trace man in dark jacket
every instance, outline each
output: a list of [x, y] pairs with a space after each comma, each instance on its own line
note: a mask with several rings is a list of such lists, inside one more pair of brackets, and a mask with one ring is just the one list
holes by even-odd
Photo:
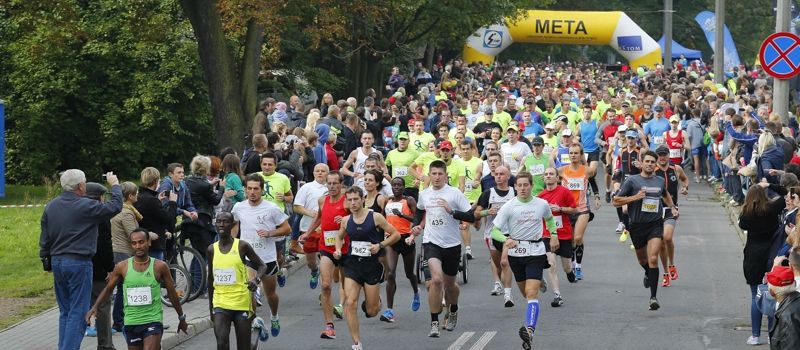
[[770, 293], [775, 299], [778, 305], [775, 315], [775, 322], [769, 331], [770, 337], [770, 349], [775, 350], [779, 350], [800, 349], [800, 294], [796, 288], [794, 276], [791, 267], [780, 266], [776, 266], [767, 275], [767, 279]]
[[[91, 297], [91, 302], [93, 305], [107, 283], [106, 279], [108, 275], [114, 268], [114, 260], [111, 236], [111, 226], [109, 221], [98, 223], [97, 251], [92, 259], [93, 267], [93, 283]], [[100, 304], [97, 314], [95, 327], [87, 327], [86, 336], [96, 336], [98, 341], [97, 350], [115, 350], [112, 339], [111, 300], [107, 299], [106, 301]], [[108, 191], [106, 187], [98, 183], [88, 182], [85, 197], [98, 201], [101, 203], [105, 202], [104, 196]]]
[[776, 141], [776, 145], [783, 150], [783, 163], [788, 164], [792, 158], [793, 155], [796, 149], [796, 145], [794, 141], [790, 138], [786, 138], [781, 132], [782, 126], [773, 122], [768, 122], [765, 124], [765, 128], [770, 131]]
[[108, 221], [122, 210], [123, 196], [117, 177], [111, 171], [105, 175], [112, 192], [112, 198], [104, 204], [84, 197], [87, 187], [85, 173], [78, 169], [68, 169], [61, 174], [60, 182], [64, 192], [47, 204], [41, 218], [40, 254], [45, 270], [53, 272], [55, 292], [60, 311], [58, 349], [79, 349], [87, 327], [83, 316], [89, 311], [92, 288], [92, 259], [96, 253], [98, 234], [98, 224]]
[[243, 155], [243, 160], [242, 158], [244, 174], [247, 175], [261, 171], [260, 162], [261, 154], [266, 152], [268, 149], [267, 145], [268, 145], [266, 134], [254, 134], [252, 140], [253, 148]]

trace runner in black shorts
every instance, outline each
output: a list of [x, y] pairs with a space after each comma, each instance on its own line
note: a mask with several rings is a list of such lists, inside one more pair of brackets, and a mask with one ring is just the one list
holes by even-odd
[[629, 230], [639, 263], [645, 271], [644, 286], [650, 288], [651, 296], [649, 306], [650, 310], [657, 310], [660, 306], [656, 297], [659, 273], [658, 260], [661, 249], [663, 232], [662, 202], [672, 210], [673, 217], [677, 218], [679, 214], [667, 189], [662, 178], [654, 175], [658, 156], [652, 151], [645, 151], [642, 157], [642, 174], [630, 176], [622, 185], [617, 196], [612, 200], [615, 206], [627, 205], [630, 224]]
[[550, 267], [548, 271], [549, 282], [553, 289], [554, 298], [550, 306], [557, 307], [563, 305], [564, 301], [560, 293], [560, 289], [558, 275], [556, 271], [556, 255], [561, 256], [561, 264], [569, 282], [574, 283], [578, 281], [571, 265], [571, 259], [573, 255], [572, 234], [572, 226], [570, 222], [570, 214], [575, 213], [576, 209], [576, 203], [573, 196], [567, 188], [558, 184], [558, 171], [554, 168], [546, 168], [544, 174], [545, 188], [538, 196], [549, 203], [557, 228], [557, 238], [559, 241], [559, 248], [551, 251], [549, 242], [551, 238], [550, 231], [545, 229], [543, 241], [547, 250], [548, 263]]
[[[655, 174], [664, 179], [668, 191], [672, 197], [676, 208], [678, 204], [678, 189], [680, 186], [680, 193], [687, 196], [688, 190], [689, 180], [681, 166], [676, 164], [670, 164], [669, 154], [671, 149], [666, 145], [661, 145], [655, 150], [658, 157], [657, 166]], [[673, 236], [677, 220], [674, 216], [669, 208], [665, 208], [664, 213], [664, 228], [662, 249], [660, 255], [664, 272], [662, 276], [662, 287], [670, 287], [671, 281], [678, 279], [678, 272], [674, 262], [674, 253], [675, 249], [673, 241]]]
[[394, 243], [400, 239], [400, 235], [394, 227], [390, 225], [382, 215], [364, 207], [364, 192], [358, 187], [352, 186], [345, 193], [347, 206], [350, 211], [350, 215], [344, 218], [335, 241], [334, 257], [338, 259], [342, 257], [341, 249], [345, 241], [345, 236], [350, 236], [350, 254], [343, 264], [345, 275], [346, 308], [345, 315], [353, 342], [352, 350], [362, 350], [360, 339], [357, 306], [362, 287], [364, 289], [365, 299], [361, 306], [367, 318], [376, 316], [380, 310], [380, 284], [383, 279], [384, 268], [378, 257], [384, 256], [384, 248]]

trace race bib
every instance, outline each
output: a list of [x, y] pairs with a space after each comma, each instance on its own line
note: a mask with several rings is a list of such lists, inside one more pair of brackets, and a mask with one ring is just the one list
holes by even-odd
[[548, 144], [545, 144], [543, 149], [543, 153], [548, 155], [553, 151], [553, 147]]
[[514, 257], [524, 257], [541, 255], [545, 255], [545, 248], [543, 242], [518, 241], [515, 247], [509, 249], [508, 255]]
[[388, 216], [389, 215], [394, 215], [393, 213], [394, 209], [402, 213], [402, 209], [403, 205], [402, 202], [389, 202], [391, 203], [386, 203], [385, 210]]
[[554, 220], [556, 225], [556, 228], [559, 229], [563, 228], [563, 223], [562, 216], [560, 215], [556, 215], [558, 216], [554, 216]]
[[646, 197], [643, 200], [642, 206], [642, 210], [643, 212], [654, 213], [659, 213], [660, 198], [656, 198]]
[[253, 249], [259, 251], [264, 250], [267, 248], [266, 244], [266, 239], [261, 237], [256, 237], [256, 238], [252, 243], [251, 245]]
[[565, 153], [560, 155], [560, 162], [563, 164], [569, 164], [570, 162], [570, 158], [568, 153]]
[[658, 144], [664, 144], [665, 140], [663, 136], [654, 136], [653, 139], [653, 143]]
[[443, 227], [448, 225], [449, 221], [444, 215], [432, 215], [430, 219], [430, 225], [434, 227]]
[[406, 176], [409, 174], [408, 169], [408, 167], [394, 167], [395, 175], [395, 176], [399, 177], [400, 176]]
[[543, 164], [535, 164], [530, 167], [530, 173], [535, 176], [538, 175], [542, 175], [544, 172], [545, 168]]
[[330, 230], [328, 231], [324, 231], [323, 236], [324, 234], [324, 240], [325, 246], [331, 247], [335, 245], [335, 239], [338, 234], [338, 230]]
[[474, 189], [473, 182], [471, 181], [466, 181], [465, 184], [465, 192], [472, 191]]
[[132, 287], [127, 289], [127, 304], [131, 306], [137, 306], [150, 305], [152, 302], [151, 287]]
[[682, 158], [682, 149], [678, 148], [679, 149], [669, 149], [669, 158]]
[[569, 190], [578, 191], [583, 191], [584, 189], [584, 178], [567, 178], [567, 186]]
[[351, 245], [350, 252], [353, 255], [364, 257], [370, 257], [371, 255], [370, 248], [372, 244], [371, 242], [361, 241], [351, 241]]
[[232, 285], [237, 282], [235, 270], [232, 268], [227, 268], [223, 269], [213, 269], [214, 279], [214, 285]]

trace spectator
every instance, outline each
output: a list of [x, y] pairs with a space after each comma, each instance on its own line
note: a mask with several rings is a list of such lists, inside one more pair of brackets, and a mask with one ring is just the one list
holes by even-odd
[[122, 210], [122, 194], [117, 177], [112, 173], [106, 173], [106, 179], [111, 186], [112, 199], [104, 203], [84, 197], [88, 191], [84, 172], [78, 169], [68, 169], [61, 174], [60, 181], [63, 192], [47, 204], [41, 218], [40, 250], [39, 255], [43, 262], [44, 270], [53, 272], [55, 292], [60, 314], [59, 321], [59, 335], [58, 350], [79, 349], [87, 327], [83, 316], [89, 311], [92, 288], [92, 259], [96, 253], [98, 236], [98, 225], [107, 221]]
[[245, 200], [245, 193], [242, 181], [244, 175], [241, 170], [238, 156], [231, 154], [225, 156], [222, 162], [222, 173], [224, 174], [225, 192], [225, 201], [230, 204], [224, 207], [223, 211], [230, 212], [234, 204]]
[[778, 184], [780, 179], [775, 175], [771, 175], [769, 170], [783, 170], [783, 150], [777, 146], [775, 140], [770, 132], [764, 132], [759, 136], [758, 145], [758, 154], [757, 179], [761, 179], [766, 178], [768, 182]]
[[[171, 190], [167, 196], [166, 190], [157, 191], [159, 185], [160, 175], [159, 171], [152, 167], [147, 167], [141, 171], [141, 184], [137, 200], [134, 206], [142, 216], [140, 223], [140, 227], [156, 234], [156, 239], [151, 241], [150, 253], [154, 249], [159, 253], [163, 254], [166, 244], [167, 234], [173, 229], [178, 211], [178, 202], [186, 191], [180, 192]], [[183, 170], [181, 166], [181, 179]]]
[[[205, 260], [206, 247], [212, 244], [216, 235], [216, 231], [213, 225], [214, 213], [214, 206], [218, 205], [223, 197], [225, 190], [225, 180], [220, 181], [218, 177], [209, 182], [208, 175], [212, 163], [209, 157], [198, 155], [193, 158], [190, 164], [191, 175], [184, 181], [196, 210], [196, 217], [189, 220], [185, 219], [182, 224], [182, 232], [184, 237], [188, 237], [193, 247], [198, 247], [197, 251]], [[190, 272], [194, 281], [193, 285], [198, 287], [205, 291], [206, 286], [201, 284], [200, 267], [196, 261], [192, 261]], [[232, 190], [226, 194], [230, 197], [236, 193]]]
[[272, 98], [267, 98], [259, 103], [259, 108], [257, 113], [254, 119], [253, 124], [251, 131], [252, 135], [260, 134], [264, 134], [270, 130], [270, 115], [273, 113], [275, 104], [276, 101]]
[[255, 134], [252, 138], [253, 148], [250, 152], [246, 152], [243, 156], [242, 161], [244, 165], [244, 174], [250, 174], [261, 171], [260, 162], [261, 154], [265, 153], [268, 149], [268, 141], [265, 133], [261, 133], [259, 134]]
[[[114, 258], [112, 247], [111, 227], [109, 221], [98, 224], [97, 252], [92, 259], [93, 267], [93, 281], [91, 299], [92, 305], [105, 287], [107, 275], [114, 269]], [[107, 300], [99, 305], [95, 326], [87, 327], [86, 336], [97, 336], [97, 350], [114, 350], [112, 335], [111, 301]], [[86, 193], [85, 197], [98, 201], [101, 203], [105, 202], [105, 196], [108, 191], [106, 187], [98, 183], [88, 182], [86, 186]], [[125, 192], [125, 186], [123, 186], [123, 196]], [[133, 185], [134, 190], [137, 188]]]
[[793, 273], [791, 268], [783, 266], [776, 266], [766, 275], [770, 293], [775, 299], [778, 306], [775, 315], [775, 323], [774, 327], [770, 327], [770, 349], [775, 350], [779, 350], [800, 349], [800, 294], [797, 290]]
[[327, 164], [328, 162], [327, 154], [325, 149], [325, 145], [327, 144], [330, 132], [330, 126], [323, 124], [317, 126], [315, 131], [318, 135], [318, 140], [313, 152], [316, 163], [323, 163]]

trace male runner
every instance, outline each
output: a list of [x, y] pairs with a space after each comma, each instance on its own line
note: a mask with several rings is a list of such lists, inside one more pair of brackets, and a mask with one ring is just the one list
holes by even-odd
[[[670, 164], [671, 150], [665, 144], [656, 148], [656, 153], [658, 157], [657, 167], [655, 172], [656, 176], [663, 178], [667, 189], [673, 200], [675, 206], [677, 207], [678, 203], [678, 187], [682, 188], [680, 193], [687, 196], [688, 192], [689, 180], [681, 166], [677, 164]], [[678, 280], [678, 271], [674, 264], [674, 249], [673, 236], [677, 219], [673, 217], [670, 208], [664, 208], [664, 220], [663, 243], [660, 255], [663, 267], [665, 272], [662, 277], [662, 287], [670, 287], [670, 280]]]
[[[577, 280], [583, 280], [582, 265], [582, 260], [584, 252], [583, 237], [589, 222], [593, 216], [588, 205], [587, 192], [588, 179], [595, 174], [595, 170], [583, 164], [584, 158], [583, 147], [578, 143], [573, 143], [569, 148], [570, 165], [559, 168], [559, 174], [562, 179], [562, 185], [570, 190], [577, 204], [577, 213], [571, 216], [574, 221], [574, 269]], [[600, 207], [601, 203], [599, 194], [594, 194], [596, 208]]]
[[[231, 230], [233, 226], [233, 217], [231, 213], [222, 212], [217, 215], [215, 224], [219, 234], [220, 240], [210, 245], [207, 250], [208, 264], [208, 289], [209, 309], [214, 327], [218, 350], [230, 349], [230, 334], [231, 322], [234, 326], [238, 350], [248, 350], [251, 346], [251, 320], [255, 318], [255, 311], [253, 307], [252, 294], [256, 289], [267, 268], [251, 246], [246, 242], [231, 236]], [[254, 278], [248, 279], [246, 264], [248, 259], [257, 270]], [[266, 338], [267, 334], [262, 328], [262, 337]]]
[[[428, 299], [431, 316], [431, 330], [428, 337], [439, 337], [439, 322], [438, 317], [442, 310], [440, 297], [444, 291], [446, 301], [450, 306], [447, 317], [448, 321], [444, 328], [450, 332], [456, 327], [457, 319], [459, 290], [455, 277], [457, 275], [461, 256], [461, 240], [459, 230], [459, 221], [474, 222], [475, 218], [469, 210], [470, 206], [468, 201], [461, 191], [447, 184], [447, 166], [444, 161], [436, 160], [431, 163], [428, 170], [431, 186], [420, 193], [420, 197], [415, 214], [412, 232], [417, 235], [424, 231], [423, 242], [423, 251], [431, 276], [431, 281]], [[420, 225], [424, 218], [424, 227]]]
[[417, 311], [420, 306], [420, 299], [415, 271], [416, 253], [415, 236], [411, 231], [411, 226], [416, 208], [416, 202], [413, 197], [404, 195], [405, 183], [403, 177], [397, 177], [392, 180], [392, 190], [394, 195], [387, 200], [384, 211], [386, 220], [401, 234], [401, 239], [394, 244], [387, 247], [386, 254], [386, 285], [387, 309], [380, 317], [381, 321], [394, 322], [395, 318], [393, 308], [396, 289], [396, 269], [399, 257], [403, 257], [405, 275], [409, 280], [414, 294], [411, 306], [412, 311]]
[[673, 164], [681, 166], [685, 150], [691, 150], [691, 144], [689, 141], [687, 133], [680, 129], [680, 117], [673, 115], [669, 120], [670, 126], [670, 130], [664, 133], [665, 144], [668, 148], [669, 155], [669, 159]]
[[[593, 119], [592, 116], [593, 111], [590, 105], [584, 105], [582, 111], [583, 113], [581, 121], [577, 125], [577, 135], [588, 157], [587, 158], [589, 167], [596, 175], [599, 164], [600, 158], [600, 147], [596, 142], [596, 136], [600, 131], [597, 120]], [[595, 175], [589, 176], [589, 182], [592, 191], [596, 196], [600, 193], [595, 179]]]
[[655, 176], [655, 169], [658, 156], [653, 151], [646, 151], [642, 157], [642, 174], [630, 176], [623, 184], [617, 196], [613, 197], [613, 204], [617, 206], [628, 205], [629, 224], [629, 230], [639, 263], [645, 271], [644, 286], [650, 289], [651, 295], [649, 305], [649, 310], [658, 310], [660, 306], [657, 297], [658, 276], [659, 276], [658, 260], [661, 249], [664, 226], [662, 212], [662, 201], [671, 209], [673, 217], [678, 218], [679, 214], [666, 187], [662, 178]]
[[670, 126], [668, 121], [663, 115], [663, 106], [656, 106], [654, 110], [654, 118], [644, 125], [644, 134], [646, 135], [650, 150], [655, 150], [660, 145], [665, 143], [664, 133], [670, 131]]
[[[390, 178], [401, 177], [405, 180], [406, 187], [403, 194], [418, 198], [419, 187], [414, 185], [415, 178], [410, 169], [420, 152], [425, 151], [425, 148], [420, 144], [421, 151], [414, 149], [409, 149], [409, 136], [408, 132], [400, 132], [398, 136], [398, 147], [387, 154], [385, 164], [389, 170], [387, 174]], [[414, 123], [422, 124], [421, 119]], [[433, 140], [432, 134], [429, 140]], [[424, 140], [416, 140], [421, 143]]]
[[[300, 232], [306, 232], [312, 223], [319, 214], [319, 198], [323, 197], [328, 192], [326, 181], [329, 170], [328, 166], [324, 163], [320, 163], [315, 166], [313, 171], [314, 181], [307, 183], [299, 188], [294, 200], [293, 208], [295, 213], [302, 215], [299, 225]], [[310, 289], [316, 289], [319, 282], [319, 265], [317, 259], [317, 251], [316, 242], [313, 242], [310, 246], [308, 251], [302, 250], [306, 254], [307, 266], [311, 272], [309, 283]]]
[[[571, 260], [573, 255], [572, 242], [572, 226], [569, 217], [577, 212], [576, 208], [577, 204], [571, 193], [566, 187], [559, 185], [558, 170], [552, 167], [548, 167], [544, 172], [544, 179], [546, 187], [539, 195], [539, 198], [546, 200], [549, 204], [555, 220], [557, 232], [556, 236], [559, 241], [559, 249], [555, 251], [548, 250], [547, 255], [549, 267], [548, 273], [550, 284], [553, 288], [554, 296], [551, 306], [556, 307], [563, 305], [563, 298], [560, 293], [558, 275], [556, 271], [556, 256], [560, 256], [562, 267], [570, 283], [575, 283], [577, 280], [571, 264]], [[549, 242], [551, 234], [548, 228], [544, 233], [544, 242], [546, 247], [549, 247]]]
[[[348, 157], [340, 170], [343, 175], [350, 176], [357, 180], [362, 177], [365, 171], [364, 163], [369, 156], [373, 154], [377, 154], [381, 156], [380, 152], [372, 147], [375, 139], [374, 135], [370, 131], [366, 131], [361, 134], [361, 142], [362, 146], [352, 151]], [[349, 170], [352, 166], [353, 170]]]
[[[523, 172], [517, 175], [515, 186], [517, 196], [502, 207], [493, 222], [492, 238], [504, 243], [501, 261], [502, 266], [510, 266], [521, 293], [527, 298], [526, 319], [525, 325], [519, 328], [519, 335], [523, 342], [523, 349], [531, 349], [532, 338], [537, 324], [539, 313], [539, 307], [538, 296], [544, 269], [549, 267], [546, 255], [546, 248], [542, 240], [544, 222], [551, 232], [556, 232], [556, 223], [552, 215], [551, 209], [547, 202], [531, 195], [532, 177], [529, 173]], [[556, 251], [560, 248], [558, 239], [553, 239], [549, 241], [551, 251]], [[556, 234], [552, 234], [552, 238], [558, 238]], [[509, 233], [507, 238], [503, 233]]]
[[[235, 222], [233, 231], [238, 232], [238, 237], [251, 245], [254, 250], [267, 267], [265, 276], [262, 280], [262, 287], [266, 295], [271, 314], [271, 332], [273, 337], [279, 336], [280, 328], [278, 313], [279, 297], [276, 291], [277, 275], [279, 268], [277, 262], [278, 254], [276, 242], [282, 239], [291, 232], [288, 217], [280, 208], [269, 201], [264, 200], [262, 193], [265, 183], [263, 177], [258, 174], [251, 174], [246, 177], [245, 190], [247, 201], [239, 202], [234, 205], [232, 212]], [[253, 261], [248, 261], [249, 273], [251, 279], [255, 274], [256, 267]]]
[[345, 274], [345, 280], [346, 302], [345, 315], [353, 342], [352, 350], [362, 350], [360, 339], [357, 305], [363, 287], [365, 299], [361, 306], [367, 318], [374, 317], [380, 310], [380, 284], [383, 280], [384, 268], [379, 258], [383, 255], [385, 247], [393, 244], [400, 239], [400, 235], [394, 227], [390, 225], [382, 215], [365, 208], [365, 194], [360, 188], [353, 186], [348, 189], [345, 195], [350, 215], [344, 218], [335, 240], [334, 259], [342, 259], [342, 247], [345, 242], [345, 236], [349, 236], [350, 254], [342, 262]]
[[499, 165], [494, 170], [494, 175], [496, 183], [496, 187], [489, 188], [484, 191], [476, 204], [474, 214], [477, 219], [486, 217], [487, 220], [484, 231], [484, 239], [489, 250], [491, 259], [490, 264], [495, 281], [494, 286], [490, 293], [492, 295], [504, 294], [504, 305], [509, 308], [514, 306], [511, 283], [511, 269], [507, 266], [501, 266], [500, 261], [502, 250], [502, 242], [491, 239], [491, 231], [493, 227], [493, 221], [501, 207], [516, 196], [514, 189], [508, 185], [508, 179], [510, 176], [510, 172], [504, 165]]
[[520, 134], [519, 129], [516, 125], [509, 125], [506, 129], [507, 142], [501, 144], [500, 151], [503, 156], [504, 162], [509, 168], [512, 175], [516, 175], [522, 163], [522, 160], [531, 153], [530, 147], [526, 144], [519, 141]]
[[[323, 315], [326, 327], [321, 333], [320, 337], [324, 339], [335, 339], [336, 335], [333, 322], [334, 312], [340, 320], [343, 316], [343, 305], [345, 295], [343, 283], [340, 283], [339, 294], [339, 304], [334, 307], [331, 301], [332, 284], [341, 280], [340, 262], [332, 256], [335, 251], [335, 238], [342, 220], [348, 213], [344, 203], [345, 199], [341, 186], [344, 180], [343, 176], [340, 172], [335, 171], [328, 173], [327, 180], [328, 195], [318, 198], [318, 205], [320, 209], [320, 213], [311, 224], [306, 232], [301, 235], [299, 240], [305, 242], [304, 248], [309, 254], [320, 253], [320, 269], [321, 291], [320, 301], [322, 305]], [[349, 246], [346, 241], [342, 253], [346, 254]], [[316, 231], [318, 227], [321, 232]]]
[[[480, 181], [482, 177], [483, 163], [481, 159], [474, 156], [472, 142], [468, 140], [464, 140], [459, 145], [461, 153], [461, 162], [465, 165], [464, 176], [464, 193], [471, 205], [475, 203], [480, 196], [482, 191]], [[462, 242], [465, 246], [465, 252], [469, 260], [473, 260], [473, 256], [470, 243], [470, 229], [468, 223], [461, 223], [460, 228]]]
[[91, 325], [91, 319], [97, 312], [98, 307], [108, 298], [121, 279], [121, 292], [124, 296], [124, 333], [129, 350], [140, 349], [151, 350], [160, 349], [163, 332], [163, 311], [161, 303], [161, 290], [162, 286], [167, 289], [168, 297], [179, 317], [178, 331], [187, 332], [186, 316], [183, 312], [168, 266], [164, 261], [150, 257], [149, 252], [151, 237], [147, 231], [141, 228], [136, 228], [129, 236], [133, 250], [134, 256], [116, 264], [108, 279], [106, 286], [97, 298], [95, 303], [85, 316], [86, 323]]
[[544, 146], [544, 141], [542, 137], [537, 136], [532, 139], [533, 153], [524, 158], [521, 171], [527, 171], [533, 176], [534, 182], [532, 192], [534, 196], [538, 196], [541, 191], [545, 188], [544, 177], [544, 170], [550, 167], [554, 167], [554, 161], [550, 155], [543, 152]]
[[415, 152], [420, 153], [426, 152], [428, 149], [428, 144], [436, 139], [432, 134], [425, 132], [424, 127], [424, 120], [420, 119], [414, 119], [413, 130], [409, 135], [410, 146]]
[[[640, 152], [638, 145], [639, 136], [635, 130], [625, 130], [624, 135], [625, 147], [619, 150], [616, 159], [613, 163], [615, 168], [612, 178], [612, 185], [615, 195], [624, 181], [630, 176], [641, 173]], [[619, 240], [624, 243], [628, 238], [628, 219], [627, 206], [617, 207], [619, 222], [616, 231], [617, 234], [621, 234]], [[619, 129], [623, 129], [622, 125]]]
[[[276, 171], [277, 167], [277, 158], [275, 154], [268, 152], [262, 155], [261, 164], [263, 183], [263, 195], [264, 199], [276, 205], [282, 213], [286, 213], [286, 207], [287, 203], [292, 203], [293, 199], [293, 195], [289, 178], [285, 175]], [[277, 256], [277, 261], [279, 268], [277, 274], [277, 283], [282, 288], [285, 284], [287, 272], [284, 268], [285, 236], [275, 240]], [[261, 299], [257, 294], [257, 300]]]

